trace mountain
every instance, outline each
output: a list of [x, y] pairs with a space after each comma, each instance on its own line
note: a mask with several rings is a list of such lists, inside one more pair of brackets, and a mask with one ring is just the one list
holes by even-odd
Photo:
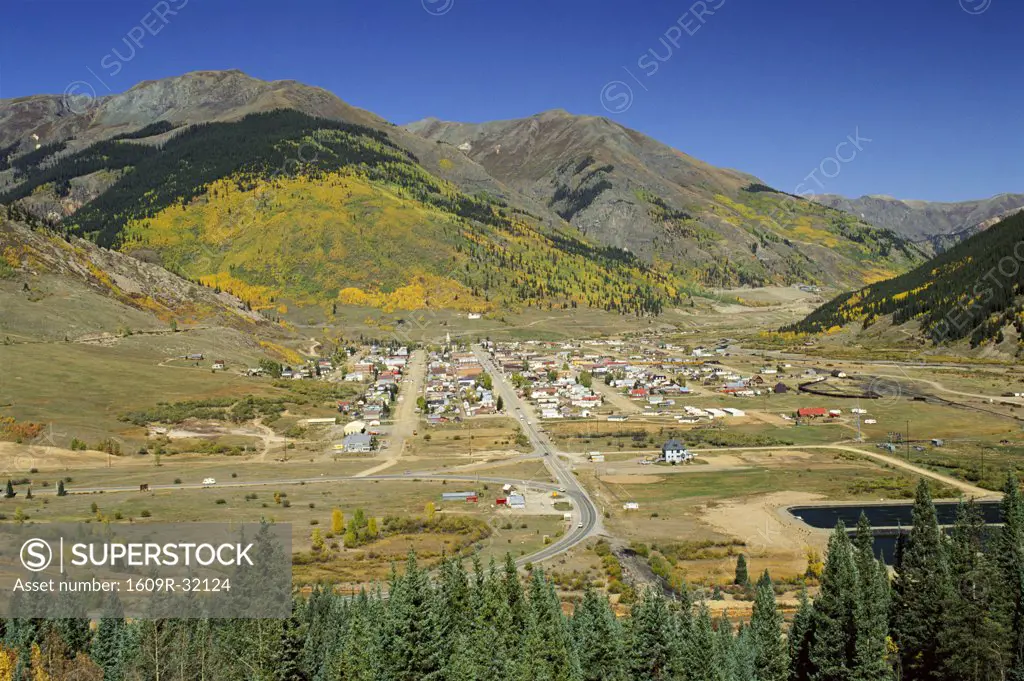
[[[17, 173], [8, 166], [20, 156], [23, 164], [31, 161], [34, 155], [59, 155], [80, 151], [97, 142], [127, 136], [141, 143], [161, 144], [193, 124], [237, 121], [250, 114], [289, 109], [326, 119], [358, 125], [385, 132], [403, 147], [413, 152], [424, 166], [443, 178], [455, 181], [472, 192], [483, 191], [530, 206], [526, 197], [514, 196], [483, 169], [463, 158], [440, 154], [435, 145], [406, 132], [374, 114], [348, 104], [326, 90], [293, 81], [262, 81], [237, 70], [193, 72], [166, 79], [142, 82], [123, 93], [85, 100], [63, 95], [40, 95], [0, 101], [0, 190], [17, 183]], [[68, 214], [110, 186], [110, 178], [101, 177], [80, 184], [88, 185], [75, 202], [64, 202], [62, 213]]]
[[0, 196], [0, 202], [31, 202], [40, 196], [69, 195], [75, 182], [106, 172], [113, 180], [110, 186], [63, 218], [62, 225], [74, 233], [162, 265], [183, 276], [238, 295], [254, 308], [279, 308], [285, 301], [305, 305], [358, 304], [394, 310], [440, 306], [481, 312], [532, 305], [573, 307], [581, 304], [617, 312], [653, 313], [680, 301], [684, 284], [619, 250], [595, 246], [570, 227], [550, 229], [527, 211], [485, 192], [470, 195], [426, 169], [413, 152], [396, 144], [387, 132], [367, 126], [313, 117], [288, 108], [228, 121], [191, 125], [157, 146], [130, 139], [108, 138], [72, 153], [28, 154], [12, 160], [19, 181]]
[[667, 262], [706, 285], [729, 286], [810, 281], [846, 287], [896, 274], [920, 260], [920, 253], [891, 231], [875, 228], [844, 213], [773, 190], [751, 175], [710, 165], [605, 118], [573, 115], [557, 109], [527, 118], [475, 124], [426, 119], [405, 126], [425, 138], [450, 145], [485, 168], [493, 177], [552, 209], [594, 241], [630, 250], [648, 262]]
[[299, 306], [367, 305], [392, 310], [444, 307], [481, 312], [586, 306], [622, 313], [651, 314], [681, 303], [701, 287], [811, 282], [846, 288], [901, 272], [922, 259], [917, 251], [889, 231], [873, 228], [841, 212], [777, 192], [748, 175], [711, 166], [606, 119], [551, 112], [528, 119], [471, 126], [433, 122], [401, 128], [318, 89], [290, 81], [263, 82], [237, 71], [201, 72], [139, 84], [126, 92], [88, 102], [49, 95], [0, 101], [0, 203], [14, 203], [72, 233], [237, 296], [254, 309]]
[[841, 295], [820, 307], [803, 320], [783, 331], [818, 333], [857, 323], [866, 329], [883, 318], [890, 319], [895, 326], [915, 321], [923, 334], [936, 342], [950, 342], [968, 338], [973, 347], [991, 340], [1004, 342], [1008, 333], [1018, 339], [1024, 339], [1024, 268], [1020, 265], [1024, 259], [1024, 213], [1017, 213], [956, 245], [919, 267], [898, 277]]
[[903, 200], [885, 196], [870, 195], [852, 199], [836, 195], [818, 195], [811, 198], [824, 205], [850, 213], [877, 227], [889, 229], [919, 245], [932, 254], [942, 251], [1024, 208], [1024, 194], [1002, 194], [986, 199], [951, 203]]
[[90, 241], [55, 232], [46, 225], [14, 208], [0, 207], [0, 291], [4, 297], [4, 313], [0, 319], [0, 333], [25, 339], [38, 340], [72, 338], [91, 333], [113, 333], [123, 328], [167, 330], [171, 324], [229, 327], [248, 332], [269, 332], [270, 323], [235, 297], [183, 279], [158, 266], [97, 246]]

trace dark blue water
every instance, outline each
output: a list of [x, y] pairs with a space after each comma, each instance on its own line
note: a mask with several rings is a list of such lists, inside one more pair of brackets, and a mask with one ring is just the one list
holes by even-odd
[[[890, 529], [874, 530], [874, 540], [873, 544], [875, 556], [880, 555], [887, 565], [893, 565], [895, 551], [899, 530]], [[910, 530], [904, 529], [902, 533], [907, 534]], [[986, 532], [986, 542], [990, 534]], [[990, 531], [997, 528], [986, 528]], [[855, 533], [850, 533], [852, 538]]]
[[[856, 526], [862, 512], [867, 515], [869, 521], [873, 527], [909, 527], [912, 523], [912, 504], [901, 504], [834, 506], [801, 506], [788, 509], [791, 514], [813, 527], [823, 529], [833, 529], [840, 518], [849, 529]], [[939, 502], [935, 504], [940, 525], [951, 525], [955, 522], [958, 506], [958, 502]], [[999, 502], [995, 501], [977, 502], [986, 523], [1001, 523]]]

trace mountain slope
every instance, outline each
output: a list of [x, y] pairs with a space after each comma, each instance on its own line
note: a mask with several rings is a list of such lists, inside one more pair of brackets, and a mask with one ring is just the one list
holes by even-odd
[[488, 194], [470, 195], [425, 169], [414, 153], [397, 145], [388, 133], [374, 128], [309, 116], [293, 110], [277, 110], [232, 121], [191, 126], [158, 146], [127, 139], [101, 141], [75, 153], [20, 163], [20, 183], [0, 196], [0, 202], [21, 200], [102, 170], [119, 174], [112, 185], [63, 221], [76, 233], [162, 263], [177, 272], [235, 293], [254, 306], [274, 307], [281, 298], [303, 304], [355, 303], [397, 309], [439, 306], [482, 311], [504, 306], [540, 305], [568, 307], [580, 304], [620, 312], [652, 313], [680, 301], [681, 282], [618, 250], [596, 247], [570, 228], [550, 229], [528, 213]]
[[889, 229], [921, 246], [932, 254], [940, 252], [1024, 208], [1024, 194], [1001, 194], [987, 199], [950, 203], [904, 200], [883, 196], [862, 196], [856, 200], [836, 195], [819, 195], [812, 197], [815, 202], [850, 213], [878, 227]]
[[921, 266], [901, 276], [841, 295], [817, 309], [802, 321], [784, 330], [815, 333], [857, 322], [867, 327], [882, 317], [891, 315], [893, 324], [900, 325], [912, 320], [918, 322], [923, 332], [936, 342], [969, 339], [973, 347], [992, 339], [1001, 340], [1005, 331], [1013, 326], [1018, 337], [1024, 337], [1024, 307], [1021, 300], [1024, 283], [1024, 213], [1018, 213], [957, 245]]
[[0, 317], [0, 333], [36, 339], [70, 336], [74, 337], [87, 332], [114, 332], [121, 328], [167, 328], [169, 324], [198, 324], [231, 327], [251, 332], [273, 326], [260, 315], [248, 309], [239, 299], [180, 278], [162, 268], [97, 246], [87, 240], [62, 236], [13, 209], [0, 206], [0, 285], [4, 298], [3, 313]]
[[524, 119], [472, 124], [427, 119], [405, 126], [414, 133], [455, 147], [502, 182], [545, 204], [597, 242], [628, 249], [648, 261], [667, 261], [703, 283], [717, 286], [812, 281], [840, 286], [857, 285], [902, 271], [920, 260], [920, 254], [892, 232], [873, 228], [843, 213], [772, 190], [752, 176], [736, 171], [714, 167], [607, 119], [552, 111]]
[[[289, 109], [320, 118], [362, 126], [384, 132], [399, 145], [415, 154], [425, 168], [471, 193], [485, 191], [540, 214], [546, 210], [493, 179], [485, 170], [460, 154], [445, 154], [438, 146], [405, 131], [370, 112], [350, 105], [326, 90], [293, 81], [262, 81], [237, 70], [193, 72], [167, 79], [141, 82], [125, 92], [86, 101], [61, 95], [41, 95], [0, 101], [0, 190], [19, 182], [16, 171], [7, 168], [6, 158], [49, 151], [58, 157], [80, 151], [95, 143], [121, 136], [142, 134], [141, 143], [160, 144], [194, 124], [237, 121], [250, 114]], [[56, 207], [57, 213], [70, 214], [76, 206], [98, 195], [110, 185], [101, 181], [78, 195], [75, 205]], [[55, 210], [52, 200], [48, 208]]]

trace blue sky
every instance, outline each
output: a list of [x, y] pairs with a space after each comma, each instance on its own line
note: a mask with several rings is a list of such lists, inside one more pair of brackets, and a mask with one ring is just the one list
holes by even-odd
[[[156, 0], [4, 0], [0, 10], [0, 98], [61, 92], [78, 80], [100, 93], [124, 91], [139, 81], [176, 75], [192, 70], [237, 68], [264, 79], [293, 79], [325, 87], [347, 101], [402, 124], [426, 116], [473, 121], [518, 117], [553, 108], [608, 116], [712, 164], [742, 169], [787, 192], [807, 189], [856, 196], [873, 192], [927, 200], [959, 200], [1024, 190], [1024, 86], [1023, 2], [1016, 0], [718, 0], [670, 2], [659, 0], [356, 0], [306, 1], [165, 0], [163, 8]], [[839, 151], [845, 162], [828, 161], [841, 141], [860, 133], [860, 151], [849, 145]], [[144, 23], [150, 24], [133, 56], [124, 40]], [[161, 21], [150, 10], [176, 9]]]

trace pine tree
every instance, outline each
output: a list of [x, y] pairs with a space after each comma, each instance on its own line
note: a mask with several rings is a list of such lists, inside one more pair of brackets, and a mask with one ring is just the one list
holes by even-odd
[[790, 660], [789, 681], [809, 681], [813, 676], [813, 666], [810, 660], [811, 643], [814, 636], [814, 615], [813, 608], [805, 587], [799, 593], [799, 605], [789, 631], [787, 640]]
[[744, 554], [739, 554], [735, 569], [734, 584], [746, 587], [750, 585], [750, 582], [748, 572], [747, 561]]
[[891, 597], [888, 575], [885, 565], [874, 557], [874, 536], [866, 515], [862, 513], [858, 522], [855, 546], [855, 565], [857, 570], [858, 592], [854, 618], [856, 631], [854, 677], [855, 681], [887, 681], [893, 678], [892, 669], [887, 659], [889, 635], [888, 622]]
[[999, 607], [1003, 612], [1009, 627], [1010, 644], [1009, 657], [1007, 662], [1008, 678], [1014, 681], [1024, 681], [1024, 503], [1016, 470], [1009, 470], [1004, 486], [1001, 507], [1001, 518], [1003, 525], [994, 532], [993, 551], [1000, 573], [1000, 583], [996, 591]]
[[858, 582], [852, 546], [846, 532], [844, 524], [840, 521], [830, 537], [825, 565], [821, 580], [820, 592], [814, 603], [814, 635], [811, 643], [809, 659], [813, 670], [811, 677], [813, 681], [839, 681], [852, 679], [856, 656], [856, 633], [854, 616], [858, 594], [857, 589]]
[[777, 606], [771, 578], [767, 569], [758, 581], [750, 626], [755, 648], [755, 669], [759, 681], [785, 681], [788, 677], [788, 651], [783, 638], [783, 617]]
[[683, 670], [688, 681], [727, 681], [728, 664], [719, 641], [713, 629], [711, 618], [706, 604], [701, 603], [697, 610], [696, 616], [691, 619], [689, 635], [685, 637]]
[[346, 638], [340, 652], [340, 665], [341, 677], [347, 681], [373, 681], [379, 677], [378, 667], [382, 661], [379, 652], [385, 635], [380, 624], [384, 614], [378, 602], [372, 605], [363, 591], [349, 611], [349, 625]]
[[386, 677], [398, 681], [418, 681], [440, 671], [440, 667], [433, 656], [435, 649], [435, 635], [426, 616], [433, 606], [434, 594], [426, 573], [419, 567], [414, 554], [410, 553], [407, 561], [405, 574], [399, 577], [393, 572], [385, 615], [384, 630], [388, 644], [384, 651]]
[[999, 587], [999, 572], [994, 560], [983, 552], [984, 520], [973, 500], [967, 504], [961, 504], [951, 538], [949, 550], [950, 573], [950, 587], [946, 592], [947, 603], [940, 633], [939, 647], [944, 678], [966, 681], [979, 681], [1002, 678], [1002, 669], [1011, 649], [1009, 632], [1010, 628], [1004, 617], [1007, 611], [998, 607], [999, 598], [993, 590]]
[[544, 579], [542, 570], [536, 569], [531, 580], [529, 592], [528, 625], [519, 667], [519, 680], [524, 681], [578, 681], [582, 677], [569, 626], [566, 621], [552, 583]]
[[912, 513], [913, 527], [906, 538], [893, 588], [893, 635], [898, 649], [900, 670], [904, 681], [928, 681], [941, 679], [942, 658], [939, 649], [939, 643], [949, 578], [946, 542], [938, 523], [936, 512], [926, 481], [922, 479], [918, 486]]
[[583, 599], [573, 616], [573, 631], [583, 679], [587, 681], [626, 681], [625, 654], [625, 645], [622, 628], [611, 609], [607, 599], [598, 595], [588, 586]]
[[91, 658], [104, 670], [104, 681], [121, 681], [124, 677], [126, 662], [126, 655], [129, 642], [122, 603], [115, 591], [107, 595], [104, 614], [99, 621], [92, 644]]
[[640, 602], [634, 605], [630, 623], [630, 642], [628, 652], [630, 659], [630, 679], [636, 681], [653, 681], [671, 678], [670, 674], [674, 661], [669, 632], [671, 624], [671, 618], [663, 596], [653, 588], [644, 589]]

